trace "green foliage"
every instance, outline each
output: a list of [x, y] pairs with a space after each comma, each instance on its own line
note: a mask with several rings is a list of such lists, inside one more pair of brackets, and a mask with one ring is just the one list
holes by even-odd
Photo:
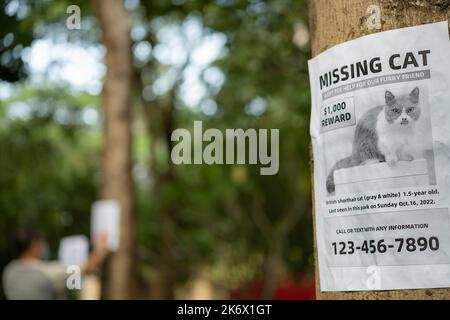
[[[246, 1], [242, 0], [210, 1], [191, 0], [185, 1], [153, 0], [143, 1], [130, 11], [133, 28], [143, 27], [146, 31], [143, 37], [134, 39], [133, 48], [144, 42], [151, 44], [152, 54], [142, 61], [135, 53], [134, 114], [134, 145], [137, 227], [139, 267], [143, 274], [158, 267], [160, 261], [168, 256], [178, 283], [188, 280], [200, 270], [207, 270], [213, 281], [227, 288], [238, 286], [266, 276], [267, 261], [277, 255], [281, 256], [283, 268], [278, 277], [294, 277], [311, 270], [312, 242], [309, 153], [309, 92], [306, 64], [309, 54], [308, 48], [298, 48], [293, 41], [296, 25], [306, 25], [306, 3], [298, 0]], [[91, 105], [98, 105], [98, 98], [73, 90], [65, 84], [38, 85], [22, 80], [23, 85], [15, 87], [13, 97], [0, 103], [0, 208], [0, 230], [6, 236], [0, 240], [0, 267], [12, 256], [11, 247], [7, 239], [18, 224], [35, 224], [47, 233], [53, 252], [61, 236], [73, 233], [89, 234], [89, 207], [97, 197], [100, 144], [100, 129], [96, 126], [89, 126], [82, 122], [82, 113]], [[204, 127], [227, 128], [276, 128], [280, 130], [280, 172], [274, 176], [260, 176], [258, 166], [171, 166], [166, 130], [178, 127], [191, 128], [194, 120], [204, 120]], [[0, 9], [0, 23], [9, 27], [0, 31], [0, 41], [10, 32], [14, 32], [14, 44], [1, 50], [9, 50], [20, 43], [25, 49], [37, 37], [55, 37], [64, 41], [80, 41], [87, 46], [97, 45], [99, 32], [92, 22], [90, 1], [41, 1], [24, 1], [32, 9], [24, 19], [8, 16]], [[167, 25], [183, 30], [190, 19], [196, 19], [202, 26], [200, 38], [220, 34], [226, 39], [222, 54], [212, 64], [202, 67], [200, 78], [207, 90], [196, 107], [187, 106], [182, 89], [187, 85], [186, 74], [189, 64], [177, 65], [164, 63], [155, 57], [155, 48], [167, 41], [159, 32]], [[64, 29], [65, 9], [70, 4], [76, 4], [82, 7], [83, 21], [90, 27], [79, 31], [68, 32]], [[25, 74], [21, 58], [0, 67], [0, 78], [11, 82], [21, 80]], [[166, 92], [143, 97], [144, 88], [151, 88], [169, 74], [174, 78]], [[208, 83], [205, 73], [212, 66], [224, 76], [224, 85]], [[8, 110], [19, 104], [26, 104], [28, 112], [26, 117], [11, 118]], [[217, 104], [216, 113], [204, 113], [200, 105], [209, 98]], [[194, 41], [183, 49], [192, 54]], [[5, 5], [13, 0], [2, 0]]]
[[[189, 1], [182, 6], [174, 7], [169, 1], [143, 2], [147, 14], [143, 19], [144, 23], [165, 18], [163, 25], [171, 24], [182, 25], [189, 19], [196, 18], [203, 22], [206, 34], [221, 31], [227, 38], [225, 53], [214, 65], [225, 75], [225, 82], [218, 93], [211, 87], [205, 98], [213, 98], [218, 106], [217, 112], [211, 116], [187, 109], [180, 93], [172, 101], [170, 92], [143, 107], [152, 108], [159, 105], [163, 110], [169, 102], [177, 106], [172, 116], [177, 127], [192, 128], [193, 120], [203, 120], [206, 126], [222, 129], [229, 128], [280, 128], [280, 171], [276, 176], [263, 177], [256, 166], [181, 166], [174, 169], [175, 178], [169, 185], [155, 186], [142, 202], [147, 202], [150, 207], [141, 213], [141, 221], [149, 221], [149, 226], [141, 225], [140, 235], [147, 252], [158, 252], [161, 233], [158, 223], [165, 212], [163, 203], [169, 204], [176, 213], [173, 218], [176, 241], [173, 250], [176, 254], [176, 265], [183, 265], [183, 272], [194, 272], [203, 265], [212, 265], [216, 280], [224, 282], [231, 278], [250, 281], [256, 276], [263, 276], [264, 259], [273, 254], [271, 242], [276, 238], [285, 238], [281, 253], [290, 275], [294, 276], [311, 269], [312, 245], [309, 151], [309, 90], [306, 65], [309, 54], [308, 49], [300, 49], [293, 44], [294, 27], [301, 23], [305, 25], [305, 3], [301, 1], [221, 1], [219, 5], [214, 1]], [[262, 207], [262, 214], [271, 227], [268, 235], [261, 231], [255, 217], [255, 207]], [[168, 69], [153, 57], [145, 67], [162, 76]], [[256, 98], [263, 102], [265, 111], [257, 115], [248, 112], [248, 107]], [[160, 44], [158, 34], [159, 28], [152, 28], [146, 39], [154, 48]], [[151, 147], [154, 151], [160, 143], [153, 134]], [[149, 81], [143, 76], [144, 86], [154, 84], [158, 77]], [[168, 169], [153, 165], [153, 173]], [[285, 224], [295, 223], [292, 231], [286, 231]], [[246, 270], [247, 278], [242, 278], [242, 267]], [[180, 82], [183, 72], [178, 70]], [[294, 209], [293, 219], [288, 213]], [[158, 192], [159, 187], [164, 191]]]
[[[73, 234], [89, 234], [90, 205], [96, 198], [96, 183], [95, 179], [98, 163], [99, 134], [97, 128], [89, 128], [80, 122], [80, 114], [87, 99], [85, 95], [75, 96], [63, 90], [53, 89], [26, 88], [21, 90], [1, 107], [5, 109], [14, 108], [15, 100], [30, 107], [29, 115], [14, 119], [3, 117], [0, 129], [0, 172], [0, 231], [3, 235], [0, 239], [0, 265], [5, 265], [7, 261], [14, 257], [14, 249], [12, 241], [15, 229], [19, 226], [33, 226], [43, 231], [49, 243], [53, 257], [62, 236]], [[56, 116], [66, 109], [65, 117]], [[91, 97], [90, 104], [96, 100]]]

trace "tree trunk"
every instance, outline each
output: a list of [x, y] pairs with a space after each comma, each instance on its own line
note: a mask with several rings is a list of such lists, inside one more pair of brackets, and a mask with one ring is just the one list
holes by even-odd
[[129, 18], [122, 0], [93, 0], [93, 3], [102, 34], [102, 42], [106, 49], [105, 62], [107, 70], [104, 82], [102, 106], [104, 113], [102, 168], [102, 182], [100, 194], [103, 199], [115, 199], [119, 201], [121, 209], [120, 249], [108, 259], [106, 270], [106, 280], [104, 288], [103, 297], [107, 299], [128, 299], [134, 297], [135, 280], [134, 255], [135, 245], [134, 241], [135, 231], [135, 224], [133, 212], [133, 185], [131, 171], [132, 162], [131, 111], [131, 100], [132, 64], [130, 31]]
[[270, 299], [274, 299], [277, 288], [281, 277], [284, 272], [284, 262], [283, 258], [284, 244], [285, 240], [278, 239], [274, 238], [273, 243], [268, 245], [269, 246], [268, 251], [266, 258], [264, 276], [264, 281], [261, 294], [261, 298], [264, 300]]
[[[143, 99], [141, 101], [145, 118], [146, 125], [149, 137], [151, 137], [151, 144], [155, 145], [158, 141], [165, 145], [165, 150], [167, 158], [169, 162], [162, 165], [157, 159], [157, 150], [154, 148], [151, 152], [151, 159], [149, 168], [154, 178], [154, 186], [151, 190], [157, 198], [159, 198], [160, 206], [157, 210], [160, 217], [161, 245], [158, 259], [154, 264], [157, 274], [157, 279], [152, 285], [152, 298], [163, 300], [171, 300], [175, 298], [176, 275], [180, 268], [174, 256], [176, 237], [177, 208], [175, 203], [166, 200], [163, 194], [163, 189], [174, 184], [176, 179], [175, 174], [174, 167], [170, 159], [172, 147], [171, 135], [175, 124], [175, 90], [179, 86], [178, 81], [171, 91], [167, 102], [158, 102], [160, 101], [147, 102]], [[143, 89], [143, 84], [140, 83], [140, 93]], [[138, 76], [136, 81], [141, 81], [142, 77]], [[150, 68], [155, 68], [152, 64]]]
[[[374, 32], [369, 30], [366, 23], [368, 17], [367, 10], [370, 5], [379, 5], [381, 9], [381, 29], [376, 31], [382, 31], [446, 20], [450, 19], [450, 0], [354, 0], [350, 1], [346, 0], [310, 0], [309, 7], [310, 28], [312, 43], [312, 55], [314, 56], [335, 45]], [[450, 299], [450, 289], [397, 290], [364, 292], [320, 292], [317, 262], [317, 247], [315, 246], [317, 299], [446, 299]]]

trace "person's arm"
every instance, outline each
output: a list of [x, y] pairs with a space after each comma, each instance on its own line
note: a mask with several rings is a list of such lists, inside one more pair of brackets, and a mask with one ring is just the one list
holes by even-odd
[[92, 272], [99, 268], [107, 256], [108, 254], [108, 246], [107, 248], [108, 240], [106, 234], [102, 234], [97, 237], [95, 244], [94, 249], [89, 256], [87, 261], [82, 267], [82, 273], [87, 274]]

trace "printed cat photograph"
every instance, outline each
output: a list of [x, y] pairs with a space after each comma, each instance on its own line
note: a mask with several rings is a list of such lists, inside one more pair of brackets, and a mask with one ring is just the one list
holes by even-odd
[[424, 148], [417, 143], [419, 133], [416, 127], [421, 120], [423, 111], [421, 104], [419, 87], [416, 87], [406, 93], [398, 95], [394, 95], [391, 90], [384, 91], [384, 104], [373, 107], [364, 112], [357, 122], [353, 137], [352, 147], [350, 155], [339, 160], [332, 166], [326, 180], [326, 187], [329, 194], [335, 193], [335, 171], [342, 169], [385, 162], [389, 167], [395, 169], [399, 161], [413, 161], [413, 160], [427, 157], [423, 154], [428, 154], [428, 159], [430, 152], [424, 152]]

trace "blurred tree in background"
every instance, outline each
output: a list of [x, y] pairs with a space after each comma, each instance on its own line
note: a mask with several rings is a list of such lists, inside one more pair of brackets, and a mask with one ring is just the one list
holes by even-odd
[[[272, 297], [281, 281], [297, 281], [304, 274], [312, 271], [312, 239], [309, 162], [309, 92], [306, 62], [310, 54], [306, 21], [306, 3], [298, 0], [218, 0], [214, 1], [126, 0], [125, 4], [131, 24], [133, 63], [132, 103], [133, 165], [137, 246], [135, 252], [140, 297], [166, 298], [181, 297], [184, 285], [196, 279], [206, 279], [218, 293], [248, 286], [255, 282], [261, 283], [263, 297]], [[48, 39], [71, 50], [75, 46], [101, 57], [104, 51], [100, 43], [100, 33], [90, 1], [35, 1], [3, 0], [0, 21], [9, 25], [0, 31], [0, 78], [5, 81], [1, 85], [0, 134], [0, 226], [4, 236], [0, 240], [0, 268], [12, 255], [9, 239], [17, 224], [32, 224], [44, 229], [54, 254], [61, 236], [78, 233], [89, 234], [89, 213], [91, 203], [99, 196], [102, 116], [98, 116], [100, 91], [74, 85], [74, 81], [63, 81], [58, 75], [64, 67], [55, 62], [38, 77], [31, 65], [30, 51], [40, 39]], [[203, 120], [203, 128], [280, 128], [280, 171], [275, 176], [260, 176], [259, 165], [208, 165], [174, 166], [170, 160], [170, 134], [177, 127], [192, 129], [194, 120]], [[81, 30], [66, 30], [66, 8], [71, 4], [80, 5], [82, 14]]]

